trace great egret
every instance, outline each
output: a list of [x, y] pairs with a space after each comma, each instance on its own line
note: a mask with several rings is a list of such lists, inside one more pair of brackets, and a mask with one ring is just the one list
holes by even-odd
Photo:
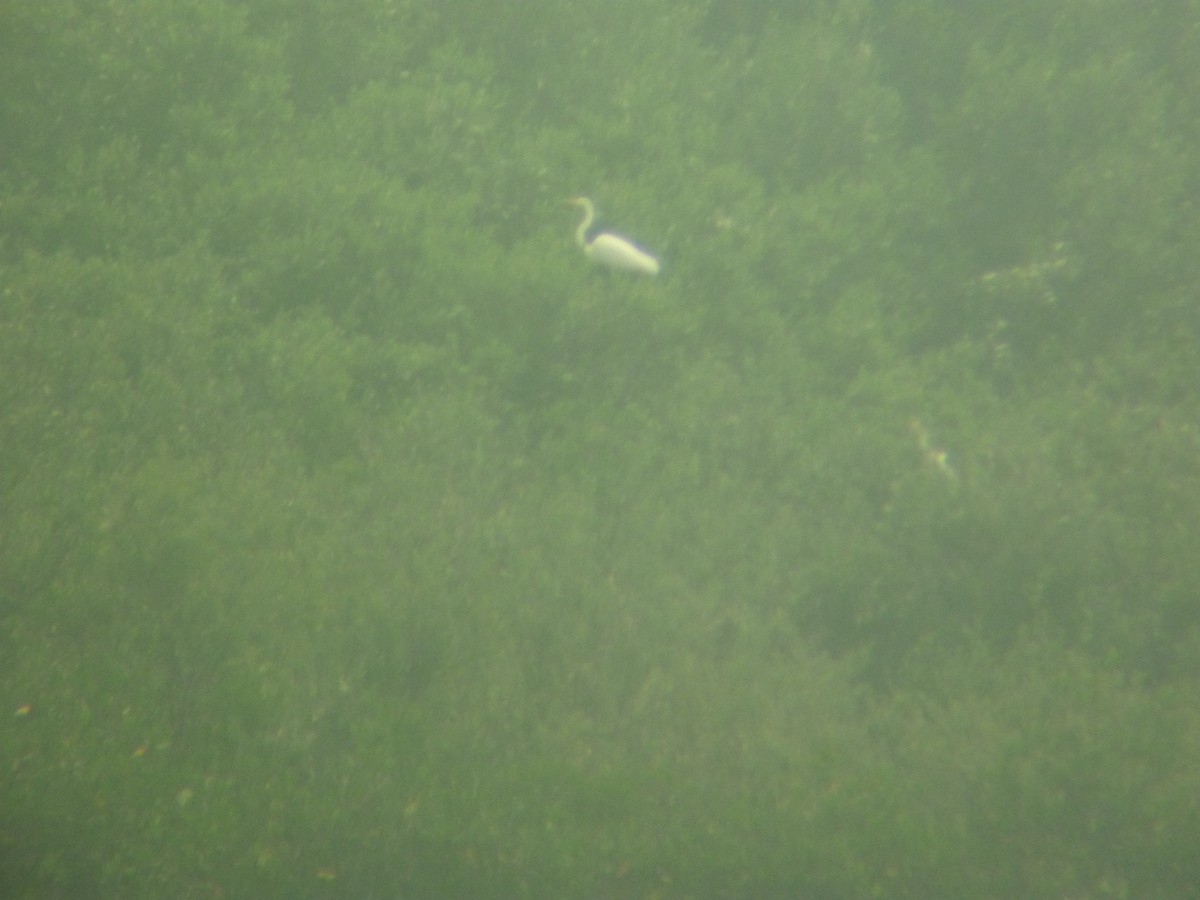
[[661, 269], [658, 260], [624, 237], [605, 231], [589, 237], [587, 232], [594, 219], [594, 205], [588, 197], [575, 197], [566, 202], [582, 208], [584, 216], [576, 231], [576, 240], [590, 260], [611, 268], [651, 275], [657, 275]]

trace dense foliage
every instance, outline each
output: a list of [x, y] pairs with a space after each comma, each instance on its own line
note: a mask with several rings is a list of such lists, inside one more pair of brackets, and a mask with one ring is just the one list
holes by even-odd
[[[834, 898], [1185, 897], [1200, 883], [1200, 428], [1200, 305], [1200, 3], [1069, 0], [1057, 3], [613, 1], [41, 0], [0, 9], [0, 891], [6, 897]], [[590, 269], [570, 239], [575, 220], [561, 199], [581, 191], [664, 258], [664, 275], [644, 280]]]

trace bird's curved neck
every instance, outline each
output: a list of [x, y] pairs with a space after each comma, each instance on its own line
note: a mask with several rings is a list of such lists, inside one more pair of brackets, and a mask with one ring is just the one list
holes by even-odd
[[579, 203], [583, 210], [583, 218], [576, 230], [576, 239], [579, 246], [587, 247], [587, 232], [593, 223], [594, 215], [594, 208], [591, 202], [583, 198]]

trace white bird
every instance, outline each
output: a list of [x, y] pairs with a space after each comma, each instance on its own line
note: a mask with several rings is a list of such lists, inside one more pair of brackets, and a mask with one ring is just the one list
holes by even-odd
[[592, 201], [584, 196], [569, 199], [570, 204], [581, 207], [585, 214], [575, 233], [576, 240], [590, 260], [611, 268], [650, 275], [657, 275], [661, 269], [658, 260], [626, 238], [611, 232], [603, 231], [589, 237], [587, 232], [594, 219], [594, 207]]

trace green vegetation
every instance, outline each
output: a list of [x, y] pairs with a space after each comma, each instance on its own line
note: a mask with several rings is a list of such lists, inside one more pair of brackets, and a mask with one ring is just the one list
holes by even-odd
[[[1199, 247], [1200, 4], [1098, 0], [980, 5], [849, 0], [771, 6], [722, 0], [611, 0], [605, 3], [366, 0], [45, 0], [7, 5], [0, 22], [0, 884], [4, 897], [825, 898], [1186, 897], [1200, 884], [1200, 537]], [[663, 275], [638, 281], [587, 267], [561, 199], [582, 192], [663, 258]]]

